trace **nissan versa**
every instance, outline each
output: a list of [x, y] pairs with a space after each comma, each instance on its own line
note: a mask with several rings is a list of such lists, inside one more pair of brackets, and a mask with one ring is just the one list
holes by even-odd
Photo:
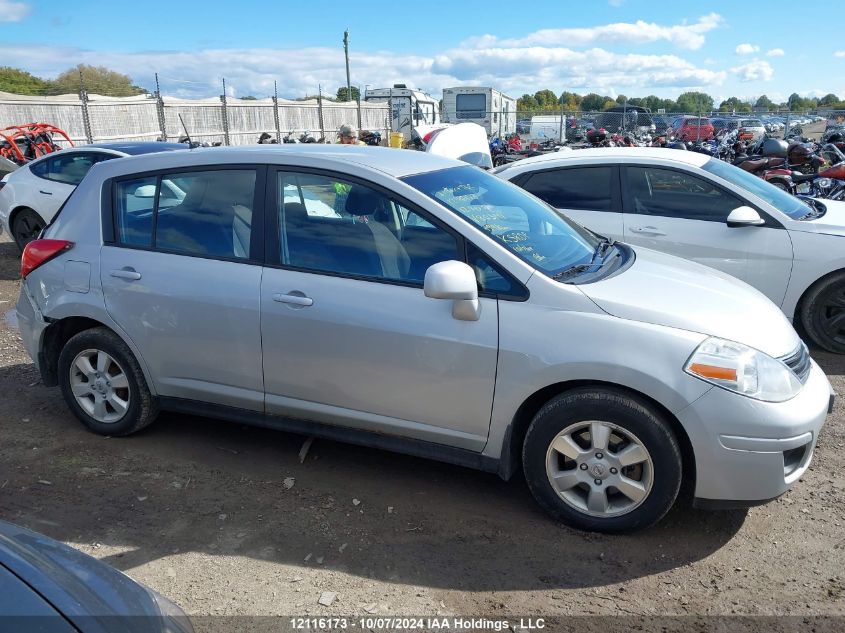
[[725, 507], [757, 504], [783, 494], [807, 468], [832, 399], [829, 383], [779, 308], [745, 283], [692, 262], [597, 237], [515, 186], [472, 166], [429, 154], [364, 147], [296, 147], [199, 150], [124, 158], [95, 165], [42, 236], [24, 249], [18, 314], [23, 340], [47, 385], [59, 385], [71, 411], [93, 432], [120, 437], [141, 430], [163, 409], [213, 416], [420, 455], [510, 476], [521, 467], [537, 501], [553, 516], [576, 528], [610, 532], [634, 531], [656, 523], [674, 503], [684, 477], [691, 481], [699, 507]]

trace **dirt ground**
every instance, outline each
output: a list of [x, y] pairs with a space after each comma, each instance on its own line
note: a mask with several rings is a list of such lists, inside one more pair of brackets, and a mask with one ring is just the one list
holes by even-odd
[[[654, 529], [632, 536], [604, 536], [576, 532], [552, 522], [535, 504], [521, 478], [507, 483], [496, 477], [453, 466], [322, 440], [315, 441], [303, 463], [297, 458], [305, 437], [182, 415], [164, 414], [155, 425], [128, 439], [104, 438], [86, 432], [65, 407], [58, 389], [43, 387], [14, 329], [4, 322], [0, 329], [0, 517], [50, 535], [107, 562], [174, 600], [197, 620], [197, 630], [215, 630], [218, 622], [203, 615], [480, 615], [503, 618], [591, 615], [622, 616], [610, 622], [628, 622], [631, 616], [697, 616], [686, 623], [705, 622], [703, 630], [737, 630], [708, 627], [706, 615], [799, 616], [790, 630], [804, 630], [809, 615], [845, 616], [845, 406], [840, 398], [824, 429], [813, 464], [799, 484], [780, 500], [748, 511], [706, 512], [677, 507]], [[18, 291], [18, 253], [11, 243], [0, 237], [0, 311], [13, 310]], [[845, 357], [813, 351], [838, 393], [845, 393]], [[770, 631], [773, 620], [751, 618], [751, 631]], [[330, 607], [317, 604], [324, 591], [338, 594]], [[828, 630], [845, 630], [845, 617]]]

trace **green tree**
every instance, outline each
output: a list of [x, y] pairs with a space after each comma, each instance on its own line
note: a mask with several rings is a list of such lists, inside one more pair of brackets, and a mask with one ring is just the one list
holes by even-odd
[[770, 111], [774, 110], [777, 108], [776, 104], [771, 101], [766, 95], [761, 95], [755, 103], [755, 108], [764, 108]]
[[680, 111], [685, 112], [702, 112], [711, 111], [714, 105], [712, 97], [705, 93], [692, 91], [683, 93], [677, 98], [677, 106]]
[[85, 90], [90, 94], [98, 94], [108, 96], [129, 96], [147, 93], [147, 91], [133, 84], [129, 76], [108, 69], [104, 67], [97, 67], [81, 64], [60, 74], [56, 79], [51, 82], [50, 94], [67, 94], [79, 92], [81, 86], [80, 79], [80, 73]]
[[565, 91], [561, 93], [558, 101], [565, 110], [572, 111], [577, 111], [581, 105], [582, 97], [576, 93]]
[[517, 112], [533, 113], [540, 107], [533, 95], [527, 94], [523, 94], [517, 101]]
[[719, 104], [719, 112], [751, 112], [752, 108], [751, 103], [743, 101], [736, 97], [730, 97]]
[[354, 86], [351, 87], [351, 99], [347, 98], [347, 86], [341, 86], [337, 91], [336, 96], [336, 100], [340, 102], [349, 101], [357, 101], [360, 97], [360, 92], [358, 87]]
[[581, 105], [582, 110], [587, 111], [599, 111], [603, 110], [605, 102], [610, 99], [608, 97], [604, 97], [594, 93], [589, 93], [582, 98]]
[[50, 86], [50, 83], [27, 72], [19, 69], [8, 67], [0, 67], [0, 91], [22, 95], [45, 95]]
[[615, 100], [618, 105], [624, 105], [627, 101], [628, 103], [628, 97], [623, 94], [619, 94]]
[[818, 102], [818, 106], [831, 106], [836, 104], [840, 102], [839, 96], [838, 98], [834, 93], [829, 93], [821, 98]]
[[549, 89], [545, 89], [539, 91], [534, 94], [534, 97], [538, 104], [539, 108], [546, 110], [557, 110], [559, 107], [559, 103], [557, 95]]
[[252, 95], [248, 95], [246, 96], [240, 97], [241, 100], [257, 100], [257, 97], [256, 97]]

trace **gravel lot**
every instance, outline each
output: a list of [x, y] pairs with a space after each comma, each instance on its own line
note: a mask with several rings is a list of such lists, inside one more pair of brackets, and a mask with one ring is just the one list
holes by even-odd
[[[522, 479], [506, 483], [493, 476], [448, 465], [321, 440], [315, 441], [304, 463], [300, 463], [301, 436], [180, 415], [164, 414], [154, 426], [129, 439], [104, 438], [86, 432], [66, 409], [58, 390], [42, 387], [14, 329], [4, 321], [0, 335], [0, 517], [39, 530], [107, 562], [176, 601], [196, 618], [197, 630], [220, 630], [222, 621], [201, 617], [214, 615], [481, 615], [500, 618], [606, 615], [620, 618], [579, 620], [579, 632], [610, 624], [634, 626], [631, 616], [697, 615], [806, 616], [789, 622], [788, 630], [845, 630], [845, 619], [808, 621], [805, 617], [845, 615], [845, 406], [840, 398], [822, 434], [812, 468], [792, 491], [775, 502], [744, 512], [707, 513], [678, 507], [656, 528], [638, 535], [615, 537], [578, 533], [553, 523], [536, 507]], [[12, 310], [18, 294], [18, 253], [12, 244], [0, 237], [0, 310]], [[838, 393], [845, 393], [845, 358], [814, 351]], [[670, 620], [663, 630], [689, 630], [703, 619]], [[771, 631], [777, 621], [750, 617], [747, 630]], [[330, 608], [317, 604], [322, 592], [338, 593]]]

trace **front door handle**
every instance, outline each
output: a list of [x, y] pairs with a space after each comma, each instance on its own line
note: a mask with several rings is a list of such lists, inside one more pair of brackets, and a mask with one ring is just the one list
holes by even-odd
[[40, 193], [46, 195], [53, 195], [52, 192], [41, 190], [39, 190]]
[[136, 271], [130, 268], [121, 269], [113, 270], [109, 273], [113, 277], [122, 279], [135, 281], [141, 279], [142, 275]]
[[630, 228], [631, 232], [654, 236], [664, 236], [667, 234], [652, 226], [648, 226], [644, 227], [634, 227]]
[[293, 291], [287, 294], [277, 293], [273, 295], [273, 301], [303, 307], [308, 307], [313, 305], [313, 299], [304, 295], [305, 294], [298, 291]]

